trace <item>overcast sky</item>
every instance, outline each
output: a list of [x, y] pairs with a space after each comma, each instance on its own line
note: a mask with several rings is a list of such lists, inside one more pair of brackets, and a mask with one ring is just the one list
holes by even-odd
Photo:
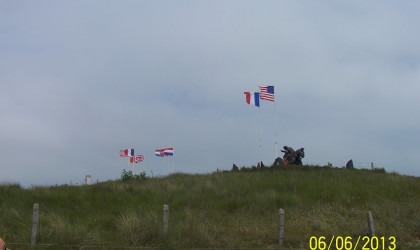
[[[261, 121], [262, 161], [268, 166], [275, 158], [275, 126], [278, 134], [278, 156], [283, 145], [305, 149], [304, 164], [343, 166], [352, 158], [356, 168], [370, 168], [371, 162], [389, 172], [420, 176], [420, 115], [420, 35], [418, 31], [420, 7], [420, 1], [214, 1], [92, 1], [0, 1], [0, 182], [15, 182], [24, 186], [83, 183], [86, 174], [91, 174], [94, 181], [114, 180], [119, 178], [123, 169], [138, 171], [144, 170], [148, 176], [164, 175], [167, 162], [180, 173], [210, 173], [217, 169], [231, 170], [233, 162], [240, 167], [256, 164], [259, 159], [259, 120]], [[258, 85], [274, 85], [276, 103], [262, 101], [260, 111], [246, 104], [244, 91], [258, 91]], [[145, 155], [144, 163], [130, 166], [127, 158], [119, 157], [119, 150], [133, 147], [136, 153]], [[171, 159], [155, 157], [154, 150], [174, 146], [175, 155]]]

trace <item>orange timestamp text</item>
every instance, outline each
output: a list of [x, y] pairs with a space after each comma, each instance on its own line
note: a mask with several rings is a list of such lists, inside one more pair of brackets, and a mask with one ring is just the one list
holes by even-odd
[[395, 236], [385, 237], [380, 237], [372, 236], [374, 237], [364, 236], [359, 236], [353, 239], [351, 236], [334, 236], [329, 240], [323, 236], [318, 237], [312, 236], [309, 240], [309, 248], [312, 250], [328, 250], [332, 249], [343, 250], [355, 250], [359, 249], [364, 250], [395, 250], [397, 246]]

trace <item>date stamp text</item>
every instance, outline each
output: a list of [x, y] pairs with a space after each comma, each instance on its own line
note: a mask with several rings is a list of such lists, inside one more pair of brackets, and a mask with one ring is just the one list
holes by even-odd
[[318, 237], [312, 236], [309, 240], [309, 248], [312, 250], [328, 250], [332, 249], [343, 250], [394, 250], [397, 248], [396, 239], [394, 236], [386, 237], [380, 237], [372, 236], [374, 237], [362, 236], [358, 236], [358, 238], [353, 238], [349, 236], [344, 237], [342, 236], [332, 236], [331, 240], [323, 236]]

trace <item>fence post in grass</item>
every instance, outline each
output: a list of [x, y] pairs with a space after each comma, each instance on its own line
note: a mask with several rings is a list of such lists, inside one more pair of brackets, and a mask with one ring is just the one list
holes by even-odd
[[283, 244], [284, 234], [284, 214], [285, 214], [283, 209], [279, 209], [278, 227], [278, 244], [281, 245]]
[[163, 207], [163, 234], [167, 234], [168, 230], [168, 226], [169, 210], [169, 206], [165, 204]]
[[38, 220], [39, 204], [37, 203], [36, 202], [33, 206], [33, 212], [32, 229], [31, 242], [31, 246], [35, 246], [36, 242], [37, 231], [38, 225]]
[[371, 211], [369, 211], [368, 214], [367, 218], [369, 231], [369, 235], [372, 237], [375, 236], [375, 232], [374, 223], [373, 216]]
[[374, 165], [372, 161], [371, 164], [371, 169], [374, 170]]

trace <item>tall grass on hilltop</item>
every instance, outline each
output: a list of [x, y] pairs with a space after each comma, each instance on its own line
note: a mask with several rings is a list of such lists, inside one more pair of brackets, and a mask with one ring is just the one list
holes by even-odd
[[[113, 248], [121, 249], [133, 247], [181, 248], [277, 248], [277, 219], [279, 207], [285, 209], [285, 232], [284, 247], [308, 249], [310, 237], [350, 236], [354, 238], [368, 234], [366, 218], [368, 210], [373, 212], [377, 236], [396, 236], [398, 249], [420, 249], [420, 178], [388, 174], [384, 171], [348, 170], [309, 166], [251, 169], [234, 172], [220, 172], [204, 175], [175, 174], [162, 178], [145, 178], [111, 181], [89, 186], [38, 187], [24, 190], [18, 185], [0, 186], [0, 234], [12, 249], [27, 249], [30, 243], [32, 208], [33, 203], [39, 203], [40, 215], [37, 241], [39, 249], [66, 249]], [[162, 211], [164, 203], [169, 205], [169, 228], [167, 236], [162, 233]]]

